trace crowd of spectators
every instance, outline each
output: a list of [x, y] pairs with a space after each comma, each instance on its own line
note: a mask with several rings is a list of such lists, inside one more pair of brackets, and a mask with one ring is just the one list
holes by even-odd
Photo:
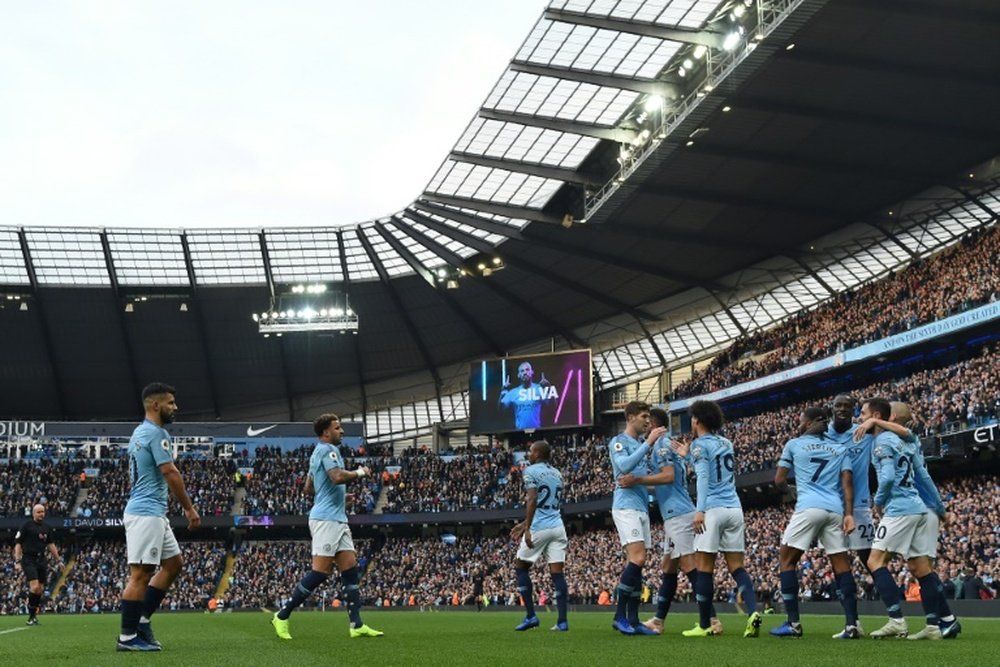
[[[305, 494], [305, 482], [308, 474], [309, 462], [313, 447], [308, 445], [285, 453], [278, 449], [258, 448], [256, 457], [252, 463], [253, 473], [248, 476], [244, 484], [246, 491], [243, 501], [242, 513], [252, 515], [308, 515], [313, 502], [312, 494]], [[382, 474], [386, 465], [391, 459], [366, 455], [343, 446], [341, 450], [346, 470], [354, 470], [363, 465], [372, 470], [372, 475], [348, 486], [347, 508], [348, 514], [361, 514], [372, 513], [375, 509], [382, 483]]]
[[26, 461], [14, 459], [0, 466], [0, 516], [31, 517], [31, 506], [39, 503], [45, 506], [48, 514], [56, 516], [67, 515], [74, 505], [79, 487], [79, 474], [82, 467], [80, 462], [72, 460], [55, 460], [47, 458]]
[[850, 349], [996, 300], [1000, 291], [1000, 273], [996, 269], [1000, 255], [1000, 226], [968, 234], [958, 243], [932, 257], [917, 261], [888, 277], [834, 297], [831, 301], [814, 310], [801, 313], [772, 328], [739, 339], [713, 359], [710, 364], [676, 387], [673, 393], [675, 399], [701, 395]]
[[[983, 350], [979, 356], [941, 369], [920, 371], [900, 380], [877, 383], [851, 392], [856, 397], [882, 396], [907, 402], [913, 411], [915, 420], [911, 427], [919, 436], [940, 433], [950, 428], [961, 428], [1000, 416], [1000, 344]], [[741, 473], [773, 466], [786, 442], [796, 435], [799, 413], [809, 405], [831, 404], [834, 397], [828, 396], [801, 404], [733, 421], [725, 426], [723, 432], [732, 440], [736, 453], [737, 471]]]
[[[240, 609], [268, 608], [277, 609], [287, 601], [298, 583], [311, 567], [311, 542], [307, 540], [288, 540], [284, 541], [244, 541], [239, 548], [227, 591], [224, 597], [227, 608]], [[333, 576], [303, 604], [304, 608], [339, 605], [340, 587]], [[353, 539], [360, 569], [364, 572], [374, 542], [364, 539]]]
[[[175, 462], [182, 475], [187, 492], [202, 516], [218, 516], [230, 514], [234, 500], [235, 484], [233, 480], [234, 465], [231, 461], [223, 459], [206, 459], [181, 457]], [[121, 516], [128, 501], [131, 484], [129, 476], [128, 459], [122, 455], [114, 458], [91, 462], [88, 467], [99, 467], [99, 475], [89, 480], [89, 491], [77, 511], [77, 515], [102, 517]], [[168, 512], [172, 515], [182, 515], [181, 507], [170, 494]]]

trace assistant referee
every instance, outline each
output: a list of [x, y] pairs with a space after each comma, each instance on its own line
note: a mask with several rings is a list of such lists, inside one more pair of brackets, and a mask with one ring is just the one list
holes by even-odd
[[35, 504], [32, 509], [32, 518], [21, 525], [15, 537], [14, 557], [16, 570], [23, 571], [29, 586], [28, 606], [30, 614], [26, 625], [38, 625], [37, 615], [43, 594], [43, 587], [49, 577], [45, 551], [47, 550], [58, 560], [59, 553], [52, 539], [51, 530], [44, 522], [46, 510], [42, 504]]

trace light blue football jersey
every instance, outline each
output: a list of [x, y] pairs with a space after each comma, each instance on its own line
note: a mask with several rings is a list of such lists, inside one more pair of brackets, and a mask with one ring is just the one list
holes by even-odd
[[919, 453], [919, 447], [911, 442], [905, 442], [892, 432], [884, 431], [874, 438], [872, 460], [877, 472], [879, 484], [875, 497], [875, 504], [884, 508], [884, 516], [898, 516], [921, 514], [928, 510], [918, 492], [914, 478], [915, 459]]
[[344, 469], [344, 462], [337, 448], [329, 443], [320, 442], [316, 446], [310, 458], [309, 467], [309, 473], [312, 477], [314, 489], [314, 503], [309, 514], [309, 518], [347, 523], [348, 519], [346, 511], [346, 484], [334, 484], [329, 478], [327, 472], [332, 469]]
[[804, 435], [786, 442], [777, 466], [794, 471], [797, 493], [796, 512], [808, 509], [820, 509], [840, 514], [844, 512], [843, 489], [841, 482], [841, 473], [846, 470], [853, 471], [852, 460], [848, 457], [846, 448], [822, 435]]
[[537, 489], [536, 508], [530, 528], [531, 532], [559, 527], [563, 525], [560, 512], [563, 488], [561, 472], [546, 462], [539, 462], [526, 467], [522, 474], [524, 489]]
[[165, 429], [146, 419], [134, 430], [128, 445], [129, 469], [131, 489], [124, 513], [140, 516], [167, 516], [168, 487], [159, 466], [173, 461], [171, 450], [171, 436]]
[[673, 450], [670, 443], [670, 436], [664, 435], [653, 445], [652, 460], [652, 473], [656, 474], [665, 467], [672, 466], [675, 472], [674, 481], [670, 484], [656, 485], [654, 493], [662, 518], [665, 520], [694, 511], [694, 506], [687, 488], [687, 472], [690, 458], [682, 457]]
[[735, 485], [735, 461], [733, 445], [729, 440], [716, 434], [707, 434], [697, 438], [692, 442], [690, 452], [693, 461], [697, 479], [697, 489], [696, 510], [702, 512], [716, 507], [731, 508], [741, 508]]
[[[643, 476], [649, 474], [647, 458], [649, 451], [649, 446], [623, 432], [611, 439], [608, 446], [615, 481], [625, 474]], [[621, 488], [616, 485], [613, 495], [612, 509], [629, 509], [642, 511], [648, 513], [648, 496], [645, 486], [638, 485], [627, 488]]]
[[872, 461], [871, 451], [874, 440], [873, 435], [866, 434], [860, 443], [853, 442], [854, 434], [860, 425], [853, 425], [842, 433], [838, 433], [831, 422], [825, 434], [827, 438], [837, 442], [844, 448], [851, 463], [853, 480], [854, 496], [854, 504], [855, 508], [869, 507], [871, 494], [869, 480], [869, 471]]
[[501, 406], [514, 408], [515, 429], [536, 429], [541, 427], [541, 415], [542, 405], [548, 394], [539, 383], [533, 383], [528, 387], [519, 384], [510, 389], [500, 398]]

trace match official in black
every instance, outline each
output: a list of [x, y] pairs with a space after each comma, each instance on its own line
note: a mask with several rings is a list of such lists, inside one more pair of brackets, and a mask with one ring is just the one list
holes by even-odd
[[59, 553], [51, 537], [51, 530], [44, 522], [46, 510], [42, 504], [35, 504], [32, 509], [32, 518], [21, 525], [15, 537], [14, 555], [15, 559], [15, 570], [23, 572], [29, 585], [28, 607], [29, 611], [28, 625], [38, 625], [37, 615], [41, 603], [44, 587], [48, 579], [48, 570], [46, 556], [46, 551], [50, 552], [54, 558], [59, 559]]

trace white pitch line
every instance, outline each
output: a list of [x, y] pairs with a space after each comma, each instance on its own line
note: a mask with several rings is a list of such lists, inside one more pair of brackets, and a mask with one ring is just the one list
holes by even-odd
[[29, 629], [28, 627], [17, 627], [19, 628], [14, 628], [0, 631], [0, 635], [2, 635]]

